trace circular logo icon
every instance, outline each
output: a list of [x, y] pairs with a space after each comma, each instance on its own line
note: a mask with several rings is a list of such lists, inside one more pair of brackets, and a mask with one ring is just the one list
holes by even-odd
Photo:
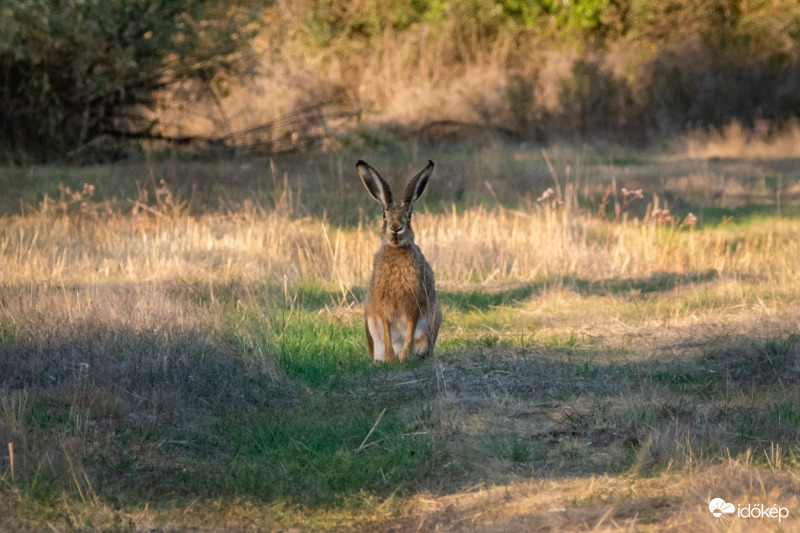
[[709, 509], [716, 520], [730, 520], [730, 518], [724, 515], [735, 513], [735, 506], [731, 503], [727, 503], [721, 498], [714, 498], [709, 503]]

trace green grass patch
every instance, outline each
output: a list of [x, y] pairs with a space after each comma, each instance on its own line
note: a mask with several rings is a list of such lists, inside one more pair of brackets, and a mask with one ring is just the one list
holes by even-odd
[[[698, 227], [713, 227], [745, 229], [767, 221], [773, 221], [777, 213], [777, 207], [775, 203], [768, 204], [750, 204], [738, 207], [728, 208], [709, 206], [693, 206], [684, 208], [687, 212], [692, 211], [698, 218]], [[782, 205], [781, 210], [781, 215], [788, 218], [800, 217], [800, 205]]]
[[363, 324], [359, 321], [346, 322], [334, 319], [322, 320], [317, 316], [303, 312], [298, 312], [292, 317], [285, 316], [283, 322], [275, 332], [272, 341], [278, 360], [289, 376], [301, 378], [311, 385], [319, 385], [335, 375], [343, 373], [352, 373], [370, 368], [374, 365], [368, 353], [364, 335]]
[[712, 397], [717, 390], [714, 376], [703, 366], [690, 366], [679, 364], [673, 364], [665, 369], [657, 370], [651, 374], [651, 378], [654, 382], [668, 384], [673, 391], [680, 393], [694, 394], [703, 399], [708, 399]]
[[397, 407], [389, 407], [382, 416], [377, 405], [365, 405], [363, 399], [354, 399], [352, 404], [330, 404], [323, 401], [310, 401], [286, 413], [256, 414], [217, 420], [209, 431], [208, 451], [221, 448], [229, 451], [209, 462], [205, 448], [189, 463], [180, 477], [185, 487], [215, 495], [248, 495], [266, 499], [287, 499], [308, 504], [336, 504], [358, 492], [365, 491], [387, 496], [393, 492], [416, 486], [434, 474], [444, 459], [444, 455], [436, 450], [429, 434], [420, 430], [414, 421], [408, 422]]
[[366, 346], [363, 322], [359, 315], [340, 318], [308, 310], [300, 306], [260, 307], [255, 305], [245, 310], [231, 308], [224, 311], [226, 322], [224, 334], [230, 344], [238, 347], [244, 357], [277, 362], [288, 376], [304, 381], [308, 386], [318, 386], [337, 376], [368, 370], [374, 368]]

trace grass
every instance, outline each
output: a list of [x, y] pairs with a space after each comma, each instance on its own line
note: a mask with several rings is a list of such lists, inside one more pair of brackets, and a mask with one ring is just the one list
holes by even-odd
[[767, 121], [762, 121], [761, 127], [766, 131], [749, 131], [738, 121], [733, 121], [722, 128], [694, 132], [688, 136], [687, 150], [690, 157], [701, 158], [715, 157], [720, 158], [738, 158], [745, 157], [755, 159], [783, 159], [794, 158], [798, 156], [798, 140], [800, 140], [800, 125], [795, 118], [778, 131], [770, 131], [777, 129]]
[[[263, 188], [261, 199], [180, 208], [177, 182], [171, 199], [137, 196], [123, 210], [100, 193], [43, 205], [25, 199], [27, 207], [0, 220], [0, 528], [15, 530], [283, 529], [472, 530], [647, 528], [655, 530], [710, 528], [709, 494], [739, 503], [779, 504], [790, 509], [789, 531], [800, 511], [797, 477], [800, 446], [800, 342], [797, 335], [798, 220], [787, 216], [692, 226], [640, 217], [602, 218], [597, 212], [491, 196], [489, 189], [460, 206], [432, 197], [414, 218], [418, 240], [435, 270], [445, 318], [435, 357], [392, 365], [373, 365], [364, 346], [362, 304], [378, 235], [372, 217], [325, 210], [329, 192], [314, 190], [315, 171], [291, 159], [276, 161], [292, 178]], [[22, 197], [39, 198], [41, 182], [22, 183], [8, 170]], [[733, 530], [772, 529], [774, 524], [740, 519]], [[431, 182], [432, 192], [451, 172], [444, 161]], [[372, 202], [356, 187], [349, 209]], [[95, 175], [114, 186], [118, 167]], [[660, 164], [641, 153], [636, 168]], [[501, 173], [491, 177], [495, 194], [503, 189]], [[488, 177], [473, 172], [462, 177], [472, 184]], [[83, 171], [63, 168], [76, 185]], [[597, 167], [596, 190], [605, 190]], [[565, 160], [553, 157], [556, 173]]]

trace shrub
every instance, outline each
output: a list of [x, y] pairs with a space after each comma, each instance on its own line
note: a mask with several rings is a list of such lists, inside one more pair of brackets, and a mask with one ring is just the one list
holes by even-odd
[[115, 137], [141, 135], [154, 126], [145, 120], [141, 110], [153, 104], [156, 91], [168, 85], [190, 81], [201, 83], [211, 96], [226, 77], [245, 73], [249, 65], [245, 51], [256, 27], [252, 24], [258, 9], [243, 0], [222, 3], [208, 0], [25, 0], [6, 3], [0, 14], [0, 144], [6, 147], [6, 156], [18, 161], [27, 157], [37, 160], [52, 161], [104, 135]]

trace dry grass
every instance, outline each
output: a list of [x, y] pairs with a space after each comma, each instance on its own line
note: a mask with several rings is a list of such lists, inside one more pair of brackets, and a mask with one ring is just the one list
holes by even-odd
[[800, 123], [796, 120], [792, 120], [782, 127], [777, 127], [768, 121], [761, 120], [756, 122], [755, 126], [749, 129], [743, 126], [741, 122], [735, 121], [720, 129], [711, 128], [710, 130], [693, 132], [687, 136], [687, 153], [690, 158], [724, 158], [747, 159], [784, 159], [800, 157]]
[[[367, 283], [376, 241], [374, 220], [362, 220], [355, 229], [335, 227], [323, 221], [308, 219], [295, 220], [276, 212], [253, 211], [222, 216], [131, 217], [116, 214], [97, 220], [88, 217], [41, 215], [7, 217], [0, 222], [0, 266], [7, 284], [191, 281], [203, 280], [209, 283], [288, 279], [290, 284], [313, 282], [332, 284], [342, 290]], [[789, 219], [755, 225], [747, 230], [727, 229], [690, 230], [675, 222], [645, 221], [641, 223], [612, 224], [589, 215], [571, 213], [552, 204], [531, 211], [477, 208], [459, 212], [454, 205], [445, 214], [418, 214], [416, 238], [443, 283], [488, 283], [494, 281], [528, 281], [553, 275], [574, 276], [586, 279], [645, 277], [658, 272], [689, 273], [713, 269], [721, 273], [758, 274], [787, 280], [796, 274], [800, 248], [794, 237], [800, 228], [797, 221]], [[767, 252], [777, 247], [781, 254]]]
[[[523, 180], [501, 161], [510, 153], [490, 148], [455, 170], [439, 165], [441, 187], [458, 178], [472, 188], [478, 183], [490, 208], [443, 201], [414, 215], [417, 237], [436, 273], [446, 317], [436, 359], [387, 368], [370, 365], [363, 344], [360, 304], [377, 241], [377, 221], [362, 214], [341, 224], [310, 214], [340, 193], [313, 197], [315, 167], [294, 166], [270, 194], [271, 208], [230, 201], [227, 215], [211, 209], [189, 217], [176, 200], [143, 202], [131, 212], [104, 209], [104, 199], [82, 198], [88, 205], [38, 207], [0, 220], [0, 443], [14, 445], [13, 478], [10, 455], [0, 452], [0, 527], [9, 529], [220, 530], [302, 529], [423, 530], [694, 530], [712, 527], [707, 501], [714, 495], [739, 504], [780, 504], [791, 511], [783, 530], [796, 530], [800, 507], [796, 490], [800, 433], [800, 368], [797, 218], [773, 218], [693, 226], [651, 215], [654, 205], [626, 215], [601, 217], [572, 197], [564, 204], [520, 198], [515, 206], [506, 200]], [[550, 154], [563, 190], [605, 191], [607, 174], [629, 172], [604, 163], [596, 165]], [[667, 179], [671, 194], [701, 198], [716, 182], [701, 172]], [[545, 163], [520, 149], [509, 156], [542, 183], [555, 184]], [[652, 177], [684, 167], [650, 161], [628, 167]], [[770, 521], [737, 519], [732, 530], [774, 529]]]
[[[432, 15], [406, 24], [395, 18], [395, 9], [370, 0], [321, 4], [304, 0], [269, 7], [262, 12], [265, 23], [254, 43], [255, 55], [260, 58], [256, 76], [248, 80], [226, 80], [200, 86], [170, 88], [152, 114], [166, 134], [215, 136], [269, 124], [275, 126], [264, 136], [271, 141], [310, 137], [309, 129], [323, 130], [325, 148], [335, 151], [343, 145], [368, 147], [396, 136], [414, 139], [422, 127], [441, 120], [471, 124], [472, 137], [485, 138], [493, 129], [532, 142], [569, 138], [661, 140], [685, 133], [687, 124], [721, 125], [734, 119], [757, 125], [749, 132], [737, 122], [719, 130], [691, 133], [688, 140], [690, 157], [784, 157], [797, 155], [795, 125], [776, 133], [776, 123], [796, 113], [796, 69], [797, 41], [777, 38], [800, 17], [796, 4], [783, 0], [770, 6], [744, 5], [726, 20], [731, 27], [722, 28], [713, 8], [686, 3], [679, 9], [666, 9], [658, 2], [645, 2], [632, 12], [623, 8], [605, 10], [600, 28], [564, 28], [563, 15], [583, 9], [564, 6], [530, 24], [512, 21], [499, 3], [456, 2], [420, 8]], [[341, 129], [335, 121], [315, 123], [288, 120], [290, 115], [317, 105], [360, 113], [358, 120]], [[705, 36], [728, 32], [738, 35], [729, 42], [712, 44]]]
[[[417, 500], [418, 509], [414, 509], [405, 517], [379, 524], [388, 531], [401, 531], [413, 528], [420, 531], [607, 531], [628, 530], [669, 531], [711, 530], [717, 526], [707, 508], [708, 495], [717, 493], [720, 486], [729, 484], [739, 488], [731, 493], [730, 500], [735, 502], [758, 494], [762, 500], [784, 502], [793, 509], [799, 505], [795, 476], [754, 471], [746, 464], [734, 461], [723, 466], [696, 471], [665, 474], [653, 480], [626, 475], [612, 477], [604, 476], [562, 481], [534, 481], [490, 488], [480, 487], [469, 493], [440, 498], [422, 497]], [[732, 531], [775, 531], [775, 524], [756, 520], [749, 522], [739, 520], [725, 530]], [[781, 524], [784, 531], [796, 531], [796, 523]]]

